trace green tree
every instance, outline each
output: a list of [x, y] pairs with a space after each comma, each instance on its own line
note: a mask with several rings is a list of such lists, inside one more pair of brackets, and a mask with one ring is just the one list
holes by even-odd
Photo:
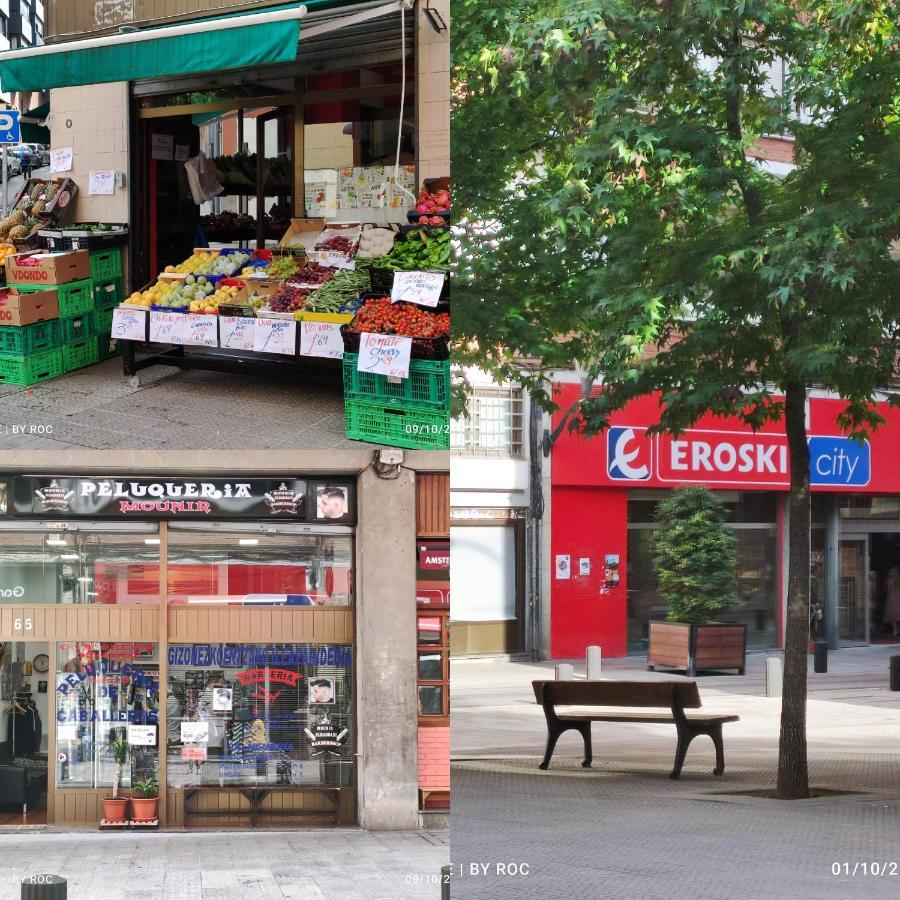
[[655, 516], [658, 526], [653, 535], [653, 559], [661, 596], [669, 606], [668, 619], [677, 622], [701, 624], [707, 622], [717, 613], [734, 604], [737, 598], [735, 573], [737, 562], [735, 535], [725, 522], [725, 506], [713, 492], [701, 485], [675, 489], [667, 498], [658, 504]]
[[[847, 401], [838, 423], [851, 435], [861, 436], [881, 423], [872, 399], [896, 377], [900, 305], [897, 258], [900, 252], [900, 63], [895, 6], [885, 0], [655, 0], [585, 0], [579, 4], [462, 0], [454, 9], [456, 97], [453, 122], [455, 211], [462, 230], [454, 309], [456, 360], [526, 384], [540, 403], [553, 408], [546, 375], [555, 368], [577, 365], [586, 383], [601, 377], [606, 388], [569, 409], [569, 426], [596, 433], [632, 398], [658, 391], [661, 401], [658, 429], [678, 433], [707, 413], [738, 416], [752, 427], [783, 418], [790, 455], [788, 606], [785, 627], [785, 666], [777, 791], [785, 799], [809, 795], [805, 720], [809, 586], [810, 486], [804, 411], [809, 387], [823, 386]], [[794, 135], [796, 168], [784, 177], [754, 159], [763, 135]], [[779, 70], [788, 67], [783, 90], [769, 89], [769, 68]]]

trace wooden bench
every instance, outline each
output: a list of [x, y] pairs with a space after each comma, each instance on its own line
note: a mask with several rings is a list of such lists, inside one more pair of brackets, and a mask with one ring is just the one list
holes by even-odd
[[[716, 754], [715, 776], [724, 773], [724, 754], [722, 738], [722, 724], [740, 720], [738, 715], [708, 715], [686, 714], [685, 709], [700, 709], [701, 703], [696, 681], [548, 681], [532, 681], [536, 701], [542, 705], [547, 723], [548, 735], [545, 756], [538, 768], [547, 770], [558, 738], [567, 730], [578, 730], [583, 737], [585, 756], [582, 767], [590, 767], [592, 762], [591, 723], [597, 721], [635, 723], [674, 723], [677, 731], [677, 745], [671, 779], [679, 778], [689, 744], [697, 735], [708, 735], [714, 743]], [[556, 712], [557, 707], [596, 707], [619, 708], [623, 710], [590, 712], [576, 711]], [[624, 709], [666, 708], [666, 712], [629, 712]]]

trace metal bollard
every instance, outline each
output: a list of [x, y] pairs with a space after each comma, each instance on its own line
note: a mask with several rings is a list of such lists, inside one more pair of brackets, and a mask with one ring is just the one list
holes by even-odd
[[588, 680], [598, 680], [601, 676], [601, 662], [602, 660], [601, 647], [593, 645], [587, 647], [586, 664], [586, 676]]
[[450, 900], [450, 885], [451, 865], [444, 865], [441, 870], [441, 900]]
[[780, 697], [782, 694], [783, 678], [783, 667], [782, 658], [775, 656], [768, 656], [766, 660], [765, 674], [766, 694], [767, 697]]
[[555, 669], [555, 676], [556, 680], [574, 680], [574, 666], [570, 664], [558, 664]]
[[828, 644], [824, 641], [816, 641], [814, 644], [814, 673], [827, 673], [828, 663]]
[[900, 691], [900, 656], [895, 655], [895, 656], [890, 657], [890, 691]]
[[21, 883], [21, 900], [67, 900], [67, 881], [59, 876], [46, 874], [25, 876]]

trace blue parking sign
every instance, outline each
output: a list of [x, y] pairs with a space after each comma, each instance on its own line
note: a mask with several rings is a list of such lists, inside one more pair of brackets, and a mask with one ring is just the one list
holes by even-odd
[[17, 144], [21, 142], [20, 112], [17, 110], [0, 110], [0, 144]]

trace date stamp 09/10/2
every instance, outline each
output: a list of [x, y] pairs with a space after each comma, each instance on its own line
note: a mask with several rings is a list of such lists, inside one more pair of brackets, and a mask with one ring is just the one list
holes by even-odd
[[900, 876], [900, 862], [894, 861], [858, 861], [853, 862], [843, 861], [836, 861], [831, 863], [831, 874], [835, 876], [864, 877], [873, 877], [880, 878]]

